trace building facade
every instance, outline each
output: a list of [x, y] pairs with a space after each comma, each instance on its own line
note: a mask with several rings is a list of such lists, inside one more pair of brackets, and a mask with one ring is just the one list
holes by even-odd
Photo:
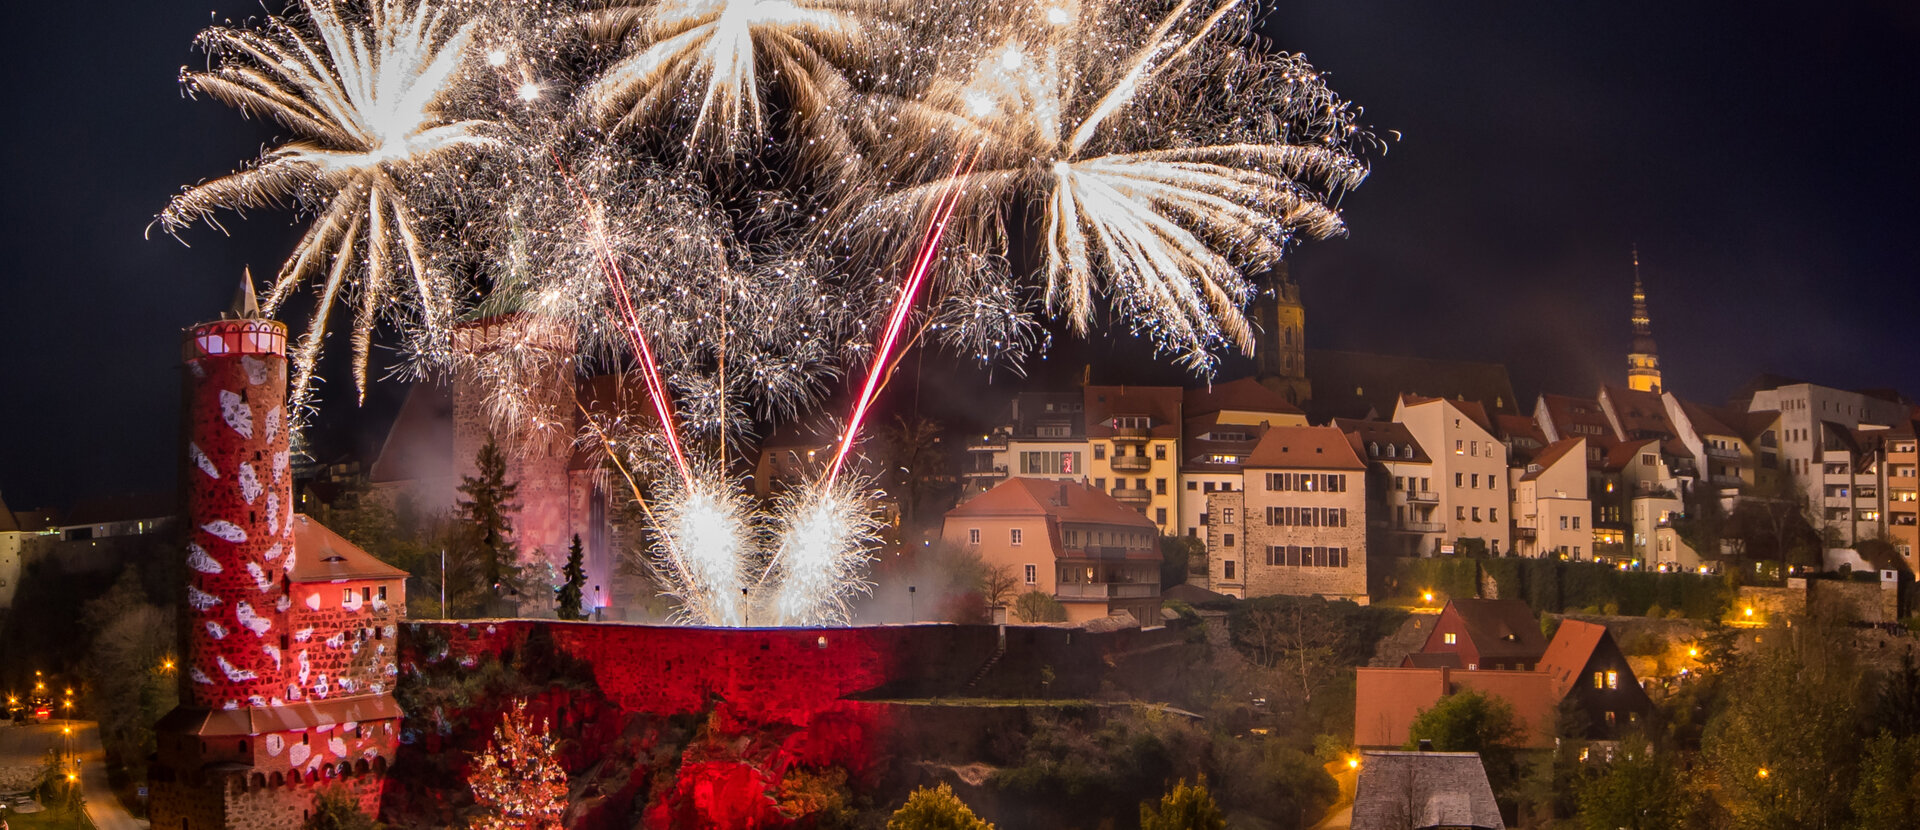
[[1015, 592], [1041, 591], [1051, 595], [1066, 608], [1068, 622], [1082, 622], [1125, 611], [1144, 625], [1158, 625], [1160, 564], [1159, 529], [1135, 510], [1098, 491], [1078, 483], [1015, 477], [947, 512], [941, 537], [949, 544], [977, 553], [988, 566], [1010, 569], [1016, 579]]
[[1449, 543], [1457, 548], [1465, 540], [1479, 540], [1489, 554], [1499, 555], [1512, 551], [1507, 512], [1510, 504], [1506, 484], [1508, 477], [1507, 447], [1493, 435], [1483, 410], [1471, 402], [1403, 396], [1392, 420], [1406, 425], [1407, 429], [1432, 458], [1439, 521], [1444, 524], [1442, 552]]
[[1208, 564], [1206, 589], [1243, 598], [1274, 595], [1318, 596], [1367, 603], [1366, 467], [1341, 431], [1332, 427], [1273, 427], [1264, 434], [1244, 466], [1244, 490], [1213, 493], [1207, 502]]

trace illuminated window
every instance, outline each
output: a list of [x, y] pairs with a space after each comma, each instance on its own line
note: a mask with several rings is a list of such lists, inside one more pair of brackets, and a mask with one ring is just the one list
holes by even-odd
[[1602, 672], [1595, 672], [1593, 676], [1594, 687], [1597, 689], [1605, 688], [1605, 674]]
[[1457, 634], [1453, 632], [1448, 632], [1443, 634], [1443, 642], [1449, 645], [1453, 645], [1457, 644]]
[[1614, 671], [1605, 671], [1606, 687], [1609, 689], [1618, 689], [1618, 673]]

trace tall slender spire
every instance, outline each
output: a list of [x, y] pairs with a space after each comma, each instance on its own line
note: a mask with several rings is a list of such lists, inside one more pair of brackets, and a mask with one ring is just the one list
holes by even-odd
[[1632, 349], [1629, 355], [1628, 388], [1642, 391], [1661, 392], [1663, 387], [1656, 346], [1652, 333], [1650, 315], [1647, 308], [1646, 295], [1640, 271], [1640, 264], [1636, 244], [1631, 251], [1634, 273], [1631, 323], [1633, 331]]

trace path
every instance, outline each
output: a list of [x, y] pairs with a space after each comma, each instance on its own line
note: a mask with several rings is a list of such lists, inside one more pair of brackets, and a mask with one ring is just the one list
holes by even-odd
[[80, 758], [82, 795], [87, 816], [97, 830], [143, 830], [144, 825], [133, 817], [120, 803], [109, 787], [104, 762], [104, 752], [96, 723], [88, 721], [51, 721], [44, 723], [0, 727], [0, 767], [34, 766], [44, 763], [49, 749], [75, 752]]

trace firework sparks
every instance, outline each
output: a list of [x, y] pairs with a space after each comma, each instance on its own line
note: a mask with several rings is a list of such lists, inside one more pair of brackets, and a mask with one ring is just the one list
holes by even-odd
[[[1356, 152], [1372, 139], [1352, 123], [1358, 112], [1332, 97], [1311, 67], [1294, 55], [1254, 55], [1238, 45], [1240, 2], [1204, 5], [1186, 0], [1156, 18], [1125, 14], [1095, 2], [1029, 7], [991, 35], [964, 72], [947, 72], [918, 99], [898, 102], [899, 133], [928, 137], [928, 142], [895, 143], [888, 168], [904, 174], [900, 190], [875, 199], [858, 227], [897, 237], [905, 227], [920, 227], [957, 193], [952, 229], [958, 246], [976, 252], [1004, 251], [1010, 205], [1040, 205], [1045, 304], [1083, 335], [1091, 322], [1097, 294], [1110, 294], [1119, 310], [1194, 368], [1207, 369], [1222, 342], [1251, 350], [1251, 332], [1240, 310], [1252, 289], [1239, 270], [1276, 261], [1294, 234], [1323, 238], [1344, 230], [1333, 202], [1342, 190], [1358, 185], [1367, 171]], [[979, 153], [977, 169], [948, 174], [943, 161]]]
[[812, 122], [846, 96], [847, 84], [833, 62], [863, 52], [884, 0], [628, 0], [594, 15], [601, 33], [628, 38], [633, 50], [586, 90], [586, 105], [593, 119], [604, 125], [647, 123], [677, 114], [691, 118], [688, 141], [726, 152], [739, 150], [765, 133], [766, 119], [760, 86], [762, 73], [773, 68], [788, 87], [799, 121]]
[[652, 561], [654, 575], [662, 584], [662, 593], [679, 601], [682, 621], [695, 625], [738, 626], [747, 625], [749, 569], [755, 548], [748, 517], [752, 514], [735, 482], [710, 469], [704, 474], [689, 479], [657, 506], [657, 541]]
[[871, 588], [864, 578], [869, 549], [878, 537], [878, 524], [870, 498], [864, 497], [859, 482], [818, 485], [787, 496], [776, 506], [774, 519], [780, 539], [769, 577], [775, 587], [768, 601], [775, 625], [845, 625], [849, 619], [848, 599]]
[[346, 294], [357, 293], [353, 331], [355, 384], [364, 397], [372, 330], [396, 293], [411, 292], [419, 323], [431, 339], [443, 339], [454, 314], [454, 291], [448, 280], [429, 269], [430, 256], [410, 194], [415, 181], [464, 151], [491, 146], [495, 141], [481, 134], [482, 122], [447, 118], [440, 105], [466, 61], [474, 24], [458, 22], [443, 6], [411, 0], [375, 0], [363, 16], [348, 16], [332, 3], [299, 0], [305, 25], [284, 17], [270, 17], [260, 29], [214, 27], [198, 39], [217, 65], [209, 70], [183, 72], [186, 88], [282, 123], [301, 137], [271, 151], [247, 169], [188, 189], [171, 202], [157, 220], [172, 234], [201, 219], [217, 226], [216, 209], [243, 210], [295, 200], [317, 217], [277, 276], [262, 308], [270, 315], [306, 277], [325, 271], [318, 308], [296, 352], [295, 404], [305, 400], [332, 306]]

